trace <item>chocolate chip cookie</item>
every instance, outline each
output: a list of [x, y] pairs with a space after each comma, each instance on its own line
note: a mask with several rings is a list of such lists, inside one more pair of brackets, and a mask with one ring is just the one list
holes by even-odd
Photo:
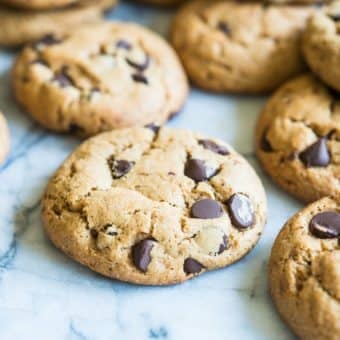
[[0, 34], [0, 46], [13, 47], [32, 42], [48, 34], [54, 34], [61, 35], [72, 31], [76, 27], [83, 24], [88, 24], [101, 21], [103, 12], [116, 4], [117, 0], [83, 0], [78, 4], [61, 9], [49, 10], [39, 12], [27, 10], [21, 10], [10, 8], [0, 4], [0, 21], [1, 25]]
[[159, 127], [152, 124], [142, 128], [122, 129], [104, 133], [85, 142], [65, 162], [50, 181], [43, 199], [42, 215], [46, 232], [55, 245], [75, 260], [108, 277], [139, 284], [164, 285], [182, 282], [207, 271], [227, 266], [241, 258], [255, 246], [262, 232], [266, 218], [266, 198], [261, 182], [249, 164], [229, 146], [220, 141], [197, 135], [187, 131]]
[[9, 134], [7, 124], [5, 118], [1, 112], [0, 113], [0, 165], [3, 163], [8, 153], [9, 149]]
[[308, 206], [289, 220], [280, 233], [273, 247], [269, 265], [269, 275], [270, 291], [278, 310], [285, 321], [301, 339], [326, 340], [336, 340], [340, 338], [340, 326], [339, 322], [340, 308], [340, 250], [339, 246], [340, 228], [340, 197], [335, 198], [324, 198]]
[[267, 92], [274, 89], [286, 80], [299, 73], [305, 68], [300, 51], [301, 30], [305, 27], [306, 19], [317, 9], [306, 6], [278, 6], [264, 5], [260, 3], [241, 3], [237, 1], [210, 1], [204, 0], [191, 2], [180, 10], [172, 25], [171, 34], [171, 41], [181, 58], [189, 76], [196, 85], [208, 90], [241, 93], [258, 93]]
[[2, 0], [3, 4], [5, 4], [9, 6], [17, 7], [19, 9], [25, 9], [38, 10], [49, 9], [67, 6], [68, 5], [73, 4], [77, 2], [83, 0]]
[[310, 74], [306, 74], [284, 84], [270, 99], [259, 117], [256, 130], [256, 149], [257, 155], [267, 173], [285, 190], [301, 200], [307, 202], [311, 202], [328, 195], [338, 196], [340, 192], [340, 102], [338, 94], [328, 88]]
[[313, 72], [327, 84], [340, 92], [340, 39], [339, 35], [340, 27], [340, 1], [334, 3], [323, 11], [312, 16], [308, 22], [306, 29], [303, 35], [303, 43], [302, 45], [305, 58]]
[[94, 25], [75, 30], [61, 38], [54, 36], [47, 36], [24, 50], [16, 61], [13, 72], [14, 92], [19, 103], [40, 123], [47, 128], [59, 132], [69, 132], [84, 135], [92, 135], [102, 131], [137, 125], [141, 126], [153, 122], [162, 124], [180, 110], [187, 96], [188, 90], [187, 80], [183, 69], [174, 51], [161, 37], [143, 27], [128, 23], [111, 22]]

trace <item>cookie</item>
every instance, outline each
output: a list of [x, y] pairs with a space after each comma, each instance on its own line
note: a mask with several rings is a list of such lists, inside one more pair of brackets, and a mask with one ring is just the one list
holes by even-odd
[[104, 133], [85, 142], [65, 162], [50, 181], [43, 199], [42, 217], [47, 234], [54, 244], [69, 256], [95, 271], [112, 278], [139, 284], [164, 285], [179, 283], [210, 270], [227, 266], [241, 258], [255, 246], [262, 232], [266, 218], [266, 198], [261, 182], [249, 164], [229, 146], [220, 141], [176, 129], [160, 128], [153, 124], [143, 128], [122, 129]]
[[287, 222], [277, 238], [273, 247], [269, 264], [269, 281], [271, 294], [279, 312], [285, 321], [301, 339], [326, 340], [336, 340], [340, 338], [340, 326], [339, 322], [340, 308], [340, 250], [339, 246], [340, 228], [340, 195], [337, 199], [324, 198], [306, 207]]
[[82, 135], [92, 135], [102, 131], [137, 125], [142, 126], [152, 122], [162, 124], [180, 110], [187, 96], [188, 86], [184, 71], [174, 51], [160, 36], [138, 25], [117, 22], [113, 23], [102, 23], [70, 32], [62, 39], [51, 37], [25, 49], [16, 62], [13, 72], [13, 85], [17, 100], [38, 122], [47, 128], [59, 132], [76, 132]]
[[7, 124], [5, 118], [1, 112], [0, 113], [0, 165], [3, 163], [8, 153], [9, 149], [9, 134]]
[[306, 74], [284, 84], [269, 100], [258, 119], [256, 130], [256, 153], [265, 170], [279, 186], [302, 201], [311, 202], [328, 195], [340, 195], [340, 98], [310, 74]]
[[273, 90], [286, 80], [299, 73], [305, 68], [300, 51], [300, 45], [301, 31], [304, 27], [307, 19], [316, 8], [305, 6], [265, 6], [260, 3], [242, 3], [235, 1], [210, 1], [204, 0], [191, 2], [183, 7], [173, 21], [170, 37], [172, 43], [182, 60], [189, 76], [195, 85], [205, 89], [218, 92], [251, 93], [261, 93]]
[[5, 4], [9, 6], [17, 7], [19, 9], [42, 10], [51, 9], [55, 8], [62, 7], [72, 4], [82, 0], [2, 0], [3, 4]]
[[338, 33], [340, 29], [340, 2], [336, 2], [323, 11], [312, 16], [308, 22], [306, 29], [303, 35], [303, 42], [302, 47], [305, 58], [312, 71], [327, 84], [340, 92], [340, 39]]
[[101, 21], [103, 12], [116, 4], [117, 0], [82, 0], [79, 5], [70, 6], [64, 9], [60, 9], [37, 12], [26, 10], [19, 10], [10, 8], [6, 6], [0, 5], [0, 20], [1, 24], [0, 37], [0, 46], [10, 47], [14, 47], [37, 40], [48, 34], [55, 34], [59, 35], [72, 32], [74, 28], [82, 24], [88, 24]]

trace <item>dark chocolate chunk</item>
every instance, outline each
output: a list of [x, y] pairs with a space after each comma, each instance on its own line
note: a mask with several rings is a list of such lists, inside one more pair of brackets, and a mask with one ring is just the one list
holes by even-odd
[[319, 140], [308, 147], [303, 151], [301, 152], [299, 156], [300, 160], [304, 163], [306, 167], [324, 167], [328, 166], [331, 160], [331, 157], [329, 151], [327, 147], [327, 139], [325, 138], [320, 138]]
[[312, 219], [309, 226], [309, 229], [312, 234], [318, 238], [324, 239], [333, 238], [340, 238], [340, 213], [336, 212], [329, 211], [327, 212], [323, 212], [316, 215]]
[[58, 83], [60, 87], [65, 88], [63, 87], [73, 86], [73, 82], [71, 78], [66, 74], [67, 67], [63, 67], [60, 72], [56, 74], [52, 80]]
[[252, 204], [248, 197], [243, 194], [238, 193], [233, 195], [232, 195], [228, 202], [228, 208], [232, 223], [236, 227], [240, 229], [245, 229], [250, 227], [254, 224], [255, 220], [254, 211]]
[[154, 245], [154, 241], [149, 239], [145, 239], [136, 244], [132, 247], [132, 256], [134, 265], [141, 271], [145, 273], [151, 261], [151, 251]]
[[209, 140], [199, 140], [199, 144], [203, 146], [204, 148], [221, 155], [227, 155], [230, 153], [228, 149], [225, 146], [219, 145], [213, 141]]
[[122, 39], [118, 41], [117, 40], [116, 47], [119, 48], [127, 50], [131, 50], [132, 48], [132, 44], [129, 42], [123, 39]]
[[220, 203], [214, 200], [210, 199], [203, 199], [199, 201], [198, 201], [192, 206], [191, 211], [191, 215], [193, 218], [206, 219], [212, 219], [221, 217], [223, 215], [223, 211], [222, 207]]
[[222, 243], [221, 243], [219, 248], [218, 255], [220, 255], [222, 253], [228, 248], [229, 242], [227, 235], [224, 235], [223, 238]]
[[192, 258], [187, 258], [184, 262], [184, 272], [188, 275], [193, 274], [197, 274], [201, 272], [203, 268], [204, 268], [202, 264]]
[[91, 228], [90, 233], [93, 238], [97, 238], [98, 236], [98, 231], [96, 229], [92, 229]]
[[36, 41], [35, 41], [33, 46], [36, 48], [37, 47], [40, 45], [44, 45], [49, 46], [61, 43], [62, 41], [62, 40], [56, 37], [52, 34], [48, 34], [43, 37]]
[[144, 75], [137, 73], [132, 75], [132, 79], [136, 82], [144, 83], [146, 85], [148, 84], [148, 80], [147, 79]]
[[157, 134], [159, 131], [161, 127], [158, 125], [154, 123], [151, 123], [147, 125], [144, 127], [153, 131], [153, 132]]
[[145, 71], [148, 67], [150, 63], [150, 59], [148, 55], [147, 54], [143, 63], [138, 63], [128, 58], [126, 58], [126, 62], [132, 67], [136, 69], [140, 72], [141, 72]]
[[220, 21], [217, 26], [217, 28], [225, 34], [230, 36], [231, 30], [229, 26], [226, 22]]
[[189, 159], [187, 163], [184, 171], [185, 175], [197, 182], [199, 182], [207, 180], [214, 176], [216, 174], [216, 170], [213, 169], [206, 166], [204, 161], [197, 159]]
[[112, 173], [112, 177], [115, 179], [118, 179], [122, 177], [131, 171], [132, 167], [134, 166], [134, 162], [132, 162], [125, 160], [115, 160], [114, 158], [110, 158], [108, 161]]

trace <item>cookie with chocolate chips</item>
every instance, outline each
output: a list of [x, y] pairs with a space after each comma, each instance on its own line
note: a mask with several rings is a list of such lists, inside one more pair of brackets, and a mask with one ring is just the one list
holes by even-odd
[[271, 294], [278, 310], [284, 320], [298, 336], [301, 339], [326, 340], [336, 340], [340, 338], [340, 326], [339, 322], [340, 308], [340, 249], [339, 245], [340, 231], [340, 195], [336, 198], [324, 198], [308, 206], [291, 218], [283, 228], [277, 238], [273, 247], [269, 264], [269, 281]]
[[9, 134], [6, 120], [2, 113], [0, 111], [0, 165], [3, 163], [8, 153], [9, 149]]
[[39, 39], [47, 35], [61, 35], [73, 31], [75, 27], [82, 25], [86, 25], [97, 22], [102, 21], [103, 12], [116, 4], [118, 0], [82, 0], [81, 2], [64, 8], [40, 11], [24, 10], [20, 10], [8, 7], [0, 4], [0, 21], [1, 25], [0, 34], [0, 46], [11, 47], [16, 47]]
[[183, 62], [190, 79], [198, 86], [211, 91], [241, 93], [263, 93], [273, 90], [290, 78], [302, 72], [305, 67], [300, 50], [300, 44], [301, 32], [305, 26], [307, 18], [317, 9], [313, 6], [301, 5], [267, 5], [257, 2], [245, 2], [222, 0], [215, 1], [205, 0], [199, 0], [188, 3], [180, 10], [173, 22], [170, 36], [171, 41]]
[[323, 11], [312, 16], [308, 22], [303, 37], [302, 46], [305, 58], [312, 71], [329, 86], [330, 86], [340, 92], [340, 38], [339, 34], [340, 30], [340, 1], [336, 1], [329, 6]]
[[179, 283], [208, 271], [227, 266], [245, 256], [256, 244], [263, 230], [266, 219], [266, 197], [261, 182], [248, 162], [224, 142], [203, 137], [187, 131], [157, 127], [153, 124], [145, 127], [116, 130], [104, 133], [90, 139], [80, 146], [65, 162], [50, 181], [43, 199], [42, 217], [47, 234], [55, 245], [75, 260], [108, 277], [139, 284], [164, 285]]
[[269, 100], [258, 120], [256, 131], [256, 149], [257, 155], [265, 170], [278, 185], [302, 201], [311, 202], [328, 195], [340, 196], [340, 100], [336, 93], [328, 88], [311, 74], [305, 74], [284, 84]]
[[35, 120], [47, 128], [59, 132], [75, 132], [84, 136], [93, 135], [103, 131], [137, 125], [142, 126], [155, 122], [162, 125], [176, 112], [180, 110], [187, 96], [188, 86], [184, 71], [174, 51], [162, 38], [147, 29], [133, 24], [116, 22], [114, 23], [102, 23], [74, 30], [62, 38], [54, 36], [48, 36], [27, 47], [17, 58], [13, 71], [13, 87], [17, 100]]

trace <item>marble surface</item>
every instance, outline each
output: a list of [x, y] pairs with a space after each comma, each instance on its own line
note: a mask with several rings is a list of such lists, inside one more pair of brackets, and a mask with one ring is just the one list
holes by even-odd
[[[143, 340], [147, 339], [196, 340], [219, 339], [294, 339], [292, 335], [277, 315], [269, 297], [267, 283], [267, 263], [273, 241], [279, 230], [289, 216], [299, 209], [300, 205], [274, 186], [262, 172], [253, 154], [253, 130], [256, 118], [265, 98], [255, 98], [208, 94], [197, 90], [192, 90], [187, 104], [181, 116], [174, 120], [170, 125], [188, 128], [221, 138], [235, 146], [255, 167], [263, 180], [269, 199], [269, 220], [263, 237], [254, 251], [238, 263], [228, 268], [207, 274], [178, 286], [158, 288], [134, 286], [106, 279], [75, 263], [54, 248], [43, 233], [40, 218], [40, 199], [48, 179], [65, 158], [80, 143], [77, 139], [49, 134], [24, 115], [14, 103], [10, 93], [9, 72], [13, 57], [12, 53], [0, 50], [0, 107], [5, 113], [10, 125], [12, 141], [12, 151], [7, 161], [0, 171], [0, 340], [23, 339], [81, 339]], [[107, 16], [111, 19], [135, 20], [165, 34], [172, 13], [125, 3]]]

